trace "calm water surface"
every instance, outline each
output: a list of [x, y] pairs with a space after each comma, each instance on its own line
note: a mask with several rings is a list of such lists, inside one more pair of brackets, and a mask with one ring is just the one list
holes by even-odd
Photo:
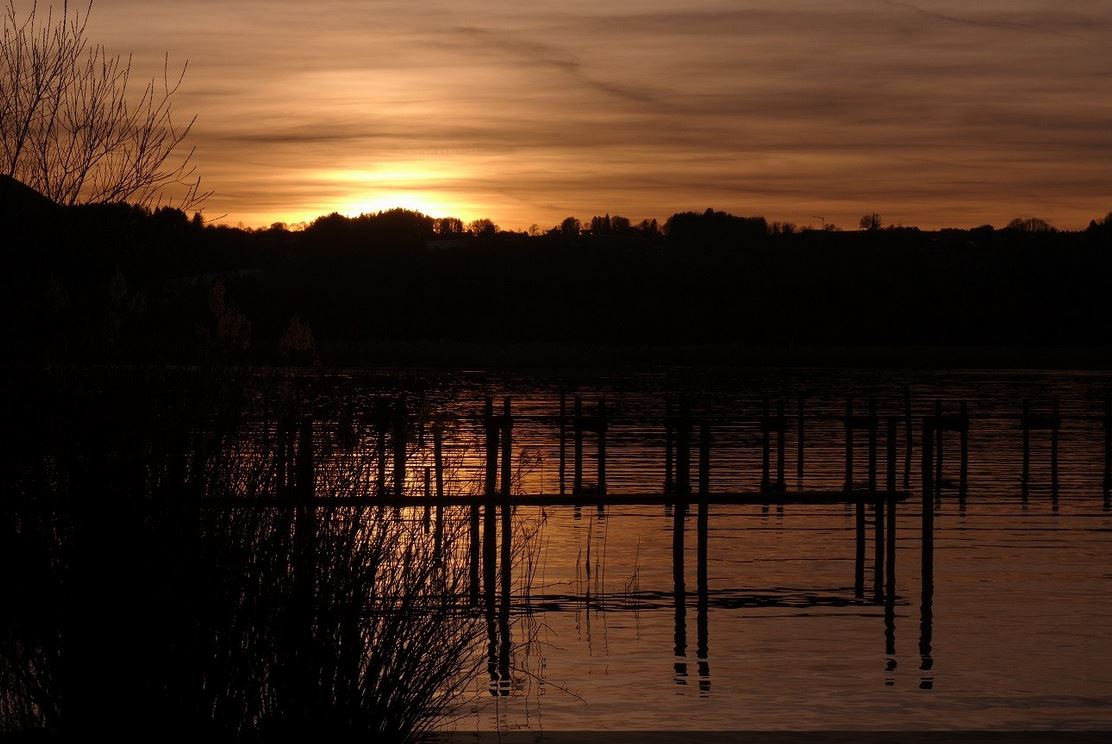
[[[712, 507], [709, 521], [706, 602], [697, 593], [695, 515], [687, 516], [682, 591], [677, 599], [672, 516], [661, 507], [517, 509], [518, 522], [544, 523], [533, 549], [536, 568], [527, 599], [516, 598], [510, 695], [491, 694], [492, 680], [482, 674], [471, 689], [477, 702], [448, 728], [459, 731], [496, 729], [861, 729], [1108, 728], [1112, 719], [1112, 520], [1102, 495], [1104, 432], [1099, 418], [1112, 383], [1108, 374], [1057, 372], [771, 372], [731, 375], [654, 375], [580, 379], [463, 375], [428, 386], [428, 402], [473, 417], [485, 395], [513, 396], [514, 440], [526, 492], [558, 491], [558, 429], [553, 421], [561, 388], [582, 394], [589, 411], [602, 395], [615, 418], [608, 444], [608, 486], [611, 493], [659, 491], [663, 478], [664, 394], [682, 392], [714, 431], [711, 490], [756, 491], [760, 480], [759, 417], [764, 397], [785, 398], [789, 416], [795, 416], [798, 395], [806, 396], [806, 478], [795, 480], [795, 428], [787, 435], [789, 489], [841, 488], [844, 471], [842, 422], [847, 393], [856, 397], [858, 414], [872, 396], [882, 417], [904, 413], [904, 388], [910, 389], [915, 424], [910, 471], [905, 472], [905, 428], [900, 424], [898, 470], [901, 488], [906, 477], [913, 497], [897, 510], [896, 598], [892, 605], [854, 598], [854, 516], [852, 507]], [[969, 492], [963, 504], [954, 490], [945, 489], [935, 519], [933, 592], [923, 593], [919, 426], [939, 400], [952, 413], [966, 399], [971, 414]], [[1021, 493], [1022, 436], [1017, 419], [1024, 399], [1041, 411], [1061, 401], [1060, 489], [1050, 493], [1049, 433], [1032, 434], [1031, 486], [1026, 500]], [[947, 435], [945, 479], [957, 480], [957, 434]], [[482, 453], [462, 455], [461, 481], [475, 476]], [[354, 401], [363, 382], [354, 378], [336, 383]], [[862, 438], [856, 476], [865, 479]], [[588, 436], [586, 471], [594, 468]], [[872, 544], [866, 574], [871, 583]]]

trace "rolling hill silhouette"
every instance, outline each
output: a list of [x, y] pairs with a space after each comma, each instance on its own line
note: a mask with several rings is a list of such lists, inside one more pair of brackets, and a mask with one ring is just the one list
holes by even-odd
[[8, 221], [29, 216], [41, 216], [54, 210], [57, 206], [52, 200], [30, 187], [15, 179], [5, 175], [0, 175], [0, 220]]

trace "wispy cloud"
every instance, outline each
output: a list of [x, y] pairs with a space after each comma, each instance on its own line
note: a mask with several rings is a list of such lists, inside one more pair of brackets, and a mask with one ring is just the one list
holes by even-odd
[[1004, 15], [971, 16], [950, 14], [931, 10], [913, 3], [896, 0], [880, 0], [885, 4], [893, 7], [906, 9], [924, 17], [956, 24], [982, 28], [1018, 32], [1028, 34], [1049, 35], [1108, 47], [1111, 43], [1108, 39], [1062, 30], [1056, 27], [1055, 22], [1063, 18], [1065, 14], [1059, 13], [1052, 17], [1048, 14], [1042, 16], [1043, 23], [1027, 22]]
[[[321, 181], [320, 174], [402, 163], [445, 172], [434, 184], [439, 201], [513, 225], [554, 223], [569, 213], [585, 218], [594, 210], [663, 217], [678, 209], [714, 206], [800, 222], [817, 213], [848, 225], [864, 209], [877, 209], [893, 221], [922, 224], [1004, 222], [1019, 213], [1037, 213], [1059, 224], [1081, 224], [1112, 207], [1112, 48], [1112, 14], [1107, 0], [1078, 0], [1067, 7], [1050, 0], [982, 0], [975, 5], [955, 0], [719, 0], [569, 0], [541, 7], [504, 0], [428, 1], [185, 0], [156, 4], [138, 0], [105, 0], [94, 5], [93, 37], [121, 51], [135, 50], [139, 70], [157, 67], [164, 51], [191, 64], [178, 109], [200, 114], [194, 134], [198, 165], [216, 195], [209, 206], [234, 222], [260, 223], [336, 208], [356, 185]], [[400, 181], [358, 186], [387, 194], [413, 187]]]

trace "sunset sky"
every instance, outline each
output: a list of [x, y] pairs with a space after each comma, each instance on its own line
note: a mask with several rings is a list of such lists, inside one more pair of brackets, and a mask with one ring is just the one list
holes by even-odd
[[1017, 216], [1041, 216], [1062, 227], [1079, 227], [1112, 209], [1112, 0], [919, 0], [914, 3], [874, 0], [781, 0], [698, 2], [655, 0], [404, 2], [269, 0], [97, 0], [88, 35], [118, 52], [134, 52], [139, 72], [153, 73], [167, 51], [172, 62], [190, 61], [178, 108], [199, 115], [192, 139], [205, 185], [215, 191], [206, 212], [248, 226], [305, 220], [333, 210], [351, 214], [399, 206], [468, 219], [485, 216], [505, 227], [551, 226], [565, 217], [619, 212], [636, 220], [709, 207], [803, 224], [827, 221], [854, 228], [861, 213], [876, 210], [889, 222], [933, 226], [1003, 224]]

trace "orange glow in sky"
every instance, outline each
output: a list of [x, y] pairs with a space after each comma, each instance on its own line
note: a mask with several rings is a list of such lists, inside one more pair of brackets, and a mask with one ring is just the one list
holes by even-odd
[[400, 206], [466, 220], [484, 216], [514, 229], [607, 212], [639, 219], [710, 207], [806, 225], [819, 215], [846, 228], [865, 212], [879, 211], [888, 223], [971, 226], [1035, 214], [1063, 227], [1079, 227], [1112, 209], [1112, 78], [1112, 2], [1031, 0], [746, 0], [605, 0], [520, 3], [507, 0], [368, 2], [360, 0], [180, 1], [97, 0], [89, 28], [89, 38], [134, 57], [138, 77], [160, 71], [163, 54], [190, 64], [175, 110], [199, 115], [191, 139], [205, 187], [215, 191], [206, 209], [232, 223], [296, 222], [333, 211], [351, 213]]

